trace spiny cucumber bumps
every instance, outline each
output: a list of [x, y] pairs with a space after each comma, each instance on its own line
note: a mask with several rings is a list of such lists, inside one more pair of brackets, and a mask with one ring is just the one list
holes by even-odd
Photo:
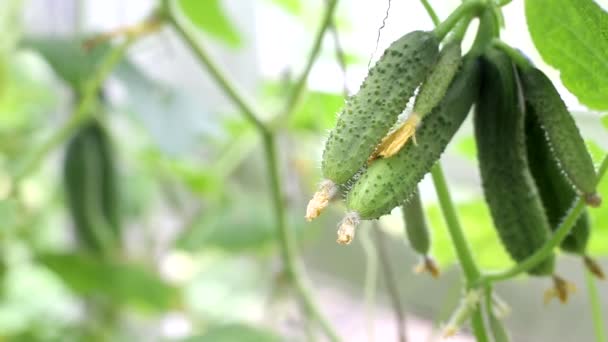
[[370, 71], [356, 94], [348, 98], [338, 117], [335, 128], [330, 132], [322, 157], [322, 170], [325, 180], [309, 204], [306, 216], [308, 220], [315, 219], [337, 191], [336, 186], [345, 183], [362, 168], [370, 155], [397, 120], [398, 116], [402, 113], [415, 90], [426, 77], [437, 60], [439, 41], [433, 32], [413, 31], [393, 42]]
[[523, 68], [519, 67], [519, 74], [527, 102], [532, 109], [546, 134], [546, 138], [551, 146], [552, 154], [557, 160], [561, 169], [579, 193], [590, 206], [600, 206], [601, 199], [596, 192], [597, 178], [593, 162], [577, 127], [565, 104], [556, 89], [546, 75], [538, 69], [533, 67]]
[[461, 41], [458, 39], [452, 39], [444, 45], [439, 54], [437, 62], [428, 76], [421, 86], [415, 100], [412, 112], [399, 128], [395, 130], [385, 137], [370, 157], [370, 161], [379, 157], [384, 158], [390, 157], [397, 153], [411, 137], [416, 144], [415, 130], [423, 117], [434, 109], [444, 96], [456, 73], [459, 69], [462, 60], [461, 49]]
[[120, 237], [120, 217], [118, 205], [119, 196], [117, 192], [115, 171], [111, 148], [108, 138], [102, 127], [97, 121], [93, 121], [80, 129], [68, 144], [64, 162], [64, 180], [70, 212], [74, 222], [77, 239], [85, 248], [95, 252], [102, 253], [110, 252], [118, 246]]
[[463, 65], [439, 105], [423, 120], [420, 128], [417, 132], [418, 145], [408, 144], [392, 157], [375, 161], [369, 167], [353, 185], [351, 191], [347, 194], [346, 203], [349, 212], [340, 226], [339, 233], [339, 242], [348, 243], [354, 234], [354, 227], [359, 219], [374, 219], [391, 212], [393, 208], [402, 204], [415, 192], [416, 186], [423, 177], [432, 167], [442, 154], [449, 142], [464, 120], [477, 96], [479, 81], [479, 66], [477, 60], [465, 58]]
[[[515, 261], [520, 262], [534, 253], [549, 239], [550, 227], [527, 163], [524, 129], [524, 113], [522, 100], [518, 88], [514, 67], [509, 57], [502, 52], [495, 49], [488, 49], [482, 57], [482, 80], [481, 89], [474, 116], [474, 125], [478, 151], [478, 156], [484, 194], [489, 207], [494, 224], [507, 251]], [[552, 275], [554, 268], [554, 254], [527, 272], [533, 275]]]
[[426, 220], [424, 210], [418, 188], [415, 192], [411, 197], [408, 202], [403, 205], [402, 208], [405, 224], [406, 236], [412, 248], [424, 258], [421, 263], [416, 267], [415, 271], [419, 273], [427, 270], [433, 277], [439, 277], [439, 270], [435, 263], [429, 255], [431, 241], [430, 232]]
[[[526, 116], [526, 139], [527, 153], [530, 169], [536, 184], [552, 230], [555, 231], [568, 213], [578, 196], [562, 172], [552, 153], [544, 131], [537, 117], [534, 113], [534, 109], [528, 106]], [[570, 233], [562, 242], [560, 247], [563, 251], [583, 256], [585, 263], [590, 271], [600, 278], [605, 278], [601, 268], [593, 259], [586, 255], [586, 250], [590, 235], [590, 225], [589, 216], [586, 209], [576, 222]]]

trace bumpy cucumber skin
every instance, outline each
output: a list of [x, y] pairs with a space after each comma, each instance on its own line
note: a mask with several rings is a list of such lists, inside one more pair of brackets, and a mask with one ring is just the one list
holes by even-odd
[[425, 215], [418, 189], [402, 207], [407, 237], [410, 244], [415, 251], [423, 255], [428, 255], [430, 248], [430, 233], [426, 222]]
[[64, 180], [69, 208], [75, 227], [76, 237], [83, 247], [98, 252], [102, 252], [119, 244], [120, 225], [117, 190], [115, 173], [111, 151], [107, 137], [97, 122], [93, 122], [83, 127], [71, 140], [68, 145], [64, 162]]
[[[526, 142], [529, 167], [536, 184], [552, 230], [556, 230], [573, 204], [577, 196], [574, 190], [564, 175], [552, 154], [550, 146], [547, 141], [545, 133], [531, 107], [527, 105], [526, 120]], [[573, 227], [570, 234], [565, 238], [560, 247], [564, 251], [584, 256], [590, 233], [590, 226], [588, 214], [585, 210]]]
[[545, 132], [552, 149], [554, 156], [570, 181], [581, 194], [594, 194], [597, 183], [597, 176], [592, 159], [586, 148], [584, 141], [573, 119], [561, 97], [551, 82], [543, 72], [536, 68], [532, 67], [523, 69], [519, 68], [519, 74], [527, 102], [533, 110]]
[[373, 219], [389, 213], [397, 206], [405, 202], [416, 191], [416, 186], [439, 158], [454, 135], [466, 117], [477, 96], [479, 85], [479, 66], [476, 59], [465, 58], [464, 64], [450, 86], [445, 96], [436, 108], [424, 118], [420, 128], [416, 131], [417, 145], [409, 143], [392, 157], [375, 161], [354, 184], [346, 199], [346, 203], [349, 210], [357, 212], [362, 219]]
[[462, 60], [461, 49], [461, 44], [460, 40], [450, 40], [441, 50], [436, 65], [421, 86], [415, 101], [413, 111], [422, 117], [427, 114], [441, 101], [460, 66]]
[[[548, 240], [550, 233], [550, 226], [528, 166], [525, 141], [523, 100], [520, 95], [514, 68], [510, 58], [497, 49], [489, 49], [482, 57], [482, 78], [481, 89], [474, 116], [475, 135], [477, 143], [479, 164], [485, 198], [488, 204], [494, 224], [507, 251], [514, 260], [519, 262], [530, 256]], [[534, 275], [548, 275], [553, 273], [554, 265], [554, 255], [552, 255], [527, 273]]]
[[357, 94], [350, 97], [338, 117], [336, 127], [331, 131], [323, 152], [322, 169], [324, 177], [339, 185], [346, 182], [365, 164], [369, 156], [396, 121], [398, 116], [405, 108], [414, 91], [426, 77], [435, 63], [438, 55], [438, 40], [432, 32], [414, 31], [405, 35], [393, 43], [370, 71]]

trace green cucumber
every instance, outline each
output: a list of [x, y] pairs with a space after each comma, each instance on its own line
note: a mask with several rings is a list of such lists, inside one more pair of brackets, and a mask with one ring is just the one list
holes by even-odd
[[337, 184], [346, 183], [365, 163], [370, 155], [397, 120], [398, 116], [402, 113], [415, 90], [427, 76], [437, 60], [438, 52], [438, 40], [433, 32], [413, 31], [393, 42], [370, 71], [357, 93], [349, 98], [339, 115], [335, 128], [331, 131], [323, 152], [322, 165], [323, 177]]
[[431, 241], [430, 231], [427, 225], [424, 210], [418, 188], [410, 198], [402, 207], [403, 214], [405, 225], [405, 230], [408, 242], [413, 249], [422, 256], [422, 261], [415, 269], [416, 273], [428, 272], [434, 277], [439, 277], [439, 270], [433, 259], [429, 256]]
[[[513, 64], [508, 56], [496, 49], [490, 47], [482, 57], [482, 85], [474, 117], [475, 135], [477, 143], [479, 164], [485, 198], [488, 204], [495, 227], [503, 244], [510, 255], [516, 262], [521, 262], [542, 247], [550, 235], [550, 226], [535, 184], [529, 169], [526, 154], [523, 101], [520, 94]], [[533, 275], [551, 275], [554, 269], [554, 254], [527, 272]]]
[[449, 86], [460, 67], [462, 61], [461, 48], [461, 41], [456, 39], [446, 43], [441, 50], [436, 64], [431, 72], [421, 86], [414, 103], [413, 112], [422, 118], [433, 110], [444, 96]]
[[120, 236], [120, 224], [118, 208], [118, 199], [115, 175], [110, 147], [106, 136], [98, 122], [94, 121], [82, 127], [70, 141], [67, 147], [64, 163], [64, 180], [69, 208], [74, 224], [77, 239], [82, 246], [92, 251], [100, 253], [109, 253], [119, 245]]
[[[546, 139], [545, 133], [541, 126], [537, 116], [533, 114], [534, 109], [528, 106], [526, 116], [526, 139], [528, 162], [548, 218], [552, 231], [556, 230], [575, 201], [577, 196], [569, 182], [565, 177], [556, 161], [552, 155], [551, 148]], [[564, 240], [560, 246], [562, 250], [576, 254], [584, 255], [589, 238], [590, 230], [588, 214], [586, 210], [577, 221], [570, 233]]]
[[375, 161], [361, 176], [353, 185], [351, 191], [347, 194], [346, 203], [351, 214], [357, 216], [361, 219], [373, 219], [389, 213], [396, 207], [404, 203], [416, 190], [416, 186], [440, 157], [451, 139], [466, 117], [477, 96], [479, 81], [479, 68], [477, 60], [465, 58], [462, 68], [451, 84], [445, 96], [437, 107], [429, 114], [423, 120], [417, 134], [418, 145], [408, 144], [392, 157]]
[[519, 68], [519, 73], [527, 104], [533, 109], [533, 115], [536, 115], [540, 124], [544, 130], [552, 151], [561, 169], [580, 195], [584, 197], [587, 203], [592, 206], [599, 206], [601, 200], [596, 192], [597, 178], [593, 162], [582, 137], [571, 115], [556, 89], [546, 75], [535, 67]]
[[439, 42], [434, 32], [414, 31], [401, 37], [390, 45], [379, 60], [369, 71], [358, 92], [347, 99], [345, 105], [339, 114], [335, 128], [330, 133], [325, 145], [322, 158], [322, 171], [324, 179], [321, 183], [318, 190], [308, 204], [305, 217], [309, 221], [317, 217], [338, 192], [338, 187], [348, 181], [364, 167], [369, 157], [396, 122], [416, 89], [426, 77], [437, 60]]

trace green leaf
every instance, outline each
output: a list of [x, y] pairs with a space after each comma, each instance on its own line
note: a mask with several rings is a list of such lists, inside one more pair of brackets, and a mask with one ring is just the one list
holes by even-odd
[[200, 213], [199, 217], [195, 219], [191, 225], [177, 241], [177, 248], [193, 251], [207, 247], [214, 247], [233, 252], [248, 251], [265, 249], [276, 239], [275, 226], [268, 209], [269, 205], [266, 201], [243, 194], [230, 201], [217, 204]]
[[220, 0], [179, 0], [179, 4], [183, 12], [196, 27], [227, 44], [232, 47], [236, 47], [240, 46], [242, 42], [239, 33], [226, 15], [221, 5]]
[[279, 335], [271, 331], [243, 324], [224, 324], [210, 327], [205, 334], [199, 336], [191, 337], [183, 340], [183, 342], [231, 342], [244, 341], [267, 342], [277, 342], [282, 340]]
[[454, 146], [455, 151], [457, 154], [462, 156], [469, 160], [475, 161], [477, 157], [477, 149], [475, 139], [471, 134], [467, 136], [463, 137], [456, 142]]
[[608, 129], [608, 115], [607, 115], [603, 117], [602, 118], [601, 120], [602, 124], [607, 131]]
[[31, 38], [25, 39], [22, 43], [23, 47], [36, 51], [44, 58], [51, 67], [55, 73], [69, 85], [75, 89], [80, 89], [86, 80], [90, 78], [103, 58], [110, 49], [110, 45], [106, 44], [99, 44], [90, 50], [86, 50], [83, 46], [82, 41], [75, 39], [70, 39], [51, 37], [43, 38]]
[[561, 72], [561, 79], [568, 90], [577, 96], [580, 102], [593, 109], [604, 110], [608, 109], [608, 52], [608, 15], [594, 0], [525, 0], [525, 8], [528, 27], [534, 43], [544, 60]]
[[169, 310], [179, 304], [179, 297], [177, 289], [167, 284], [154, 273], [137, 264], [114, 261], [102, 260], [89, 255], [72, 253], [74, 254], [47, 254], [39, 255], [37, 260], [53, 271], [64, 281], [66, 285], [79, 295], [103, 297], [118, 304], [127, 304], [146, 312], [160, 312]]
[[273, 3], [277, 5], [289, 13], [294, 15], [298, 15], [301, 14], [301, 10], [302, 10], [300, 1], [298, 0], [269, 0]]
[[[501, 244], [497, 233], [493, 226], [492, 220], [488, 209], [485, 203], [482, 199], [478, 199], [465, 202], [457, 203], [456, 208], [458, 214], [464, 231], [468, 241], [474, 254], [475, 259], [481, 268], [492, 269], [504, 269], [514, 264]], [[437, 205], [432, 205], [427, 207], [427, 212], [433, 235], [432, 254], [436, 259], [440, 265], [449, 265], [457, 263], [457, 258], [440, 209]]]

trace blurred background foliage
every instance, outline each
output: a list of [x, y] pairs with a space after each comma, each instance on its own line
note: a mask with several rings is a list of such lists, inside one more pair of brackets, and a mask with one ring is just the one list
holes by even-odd
[[[0, 296], [0, 341], [153, 341], [160, 340], [209, 341], [256, 341], [307, 340], [309, 329], [285, 279], [276, 244], [277, 237], [259, 138], [205, 75], [169, 29], [141, 41], [117, 67], [103, 87], [104, 99], [99, 118], [110, 136], [119, 175], [120, 210], [123, 222], [119, 252], [109, 258], [87, 251], [77, 240], [67, 208], [61, 173], [65, 144], [48, 155], [38, 169], [18, 184], [13, 184], [9, 175], [73, 113], [79, 91], [111, 47], [104, 43], [87, 52], [81, 45], [85, 36], [142, 19], [155, 2], [86, 1], [4, 0], [0, 2]], [[339, 203], [312, 225], [303, 221], [304, 206], [320, 178], [318, 164], [323, 140], [344, 100], [344, 85], [351, 92], [357, 89], [365, 70], [386, 5], [383, 1], [365, 5], [342, 1], [335, 22], [342, 39], [346, 72], [336, 63], [336, 50], [330, 35], [326, 37], [321, 56], [310, 77], [304, 99], [279, 136], [280, 155], [289, 225], [295, 232], [319, 302], [341, 334], [350, 341], [366, 340], [367, 321], [374, 320], [379, 341], [396, 337], [384, 286], [380, 286], [375, 318], [369, 319], [362, 297], [367, 258], [360, 242], [344, 248], [335, 244], [335, 225], [344, 211]], [[179, 5], [224, 67], [262, 107], [268, 118], [279, 111], [292, 81], [292, 71], [300, 69], [317, 26], [325, 1], [277, 0], [258, 1], [180, 0]], [[405, 241], [399, 210], [379, 221], [388, 240], [386, 246], [409, 322], [409, 335], [413, 341], [429, 341], [459, 299], [457, 274], [453, 250], [430, 184], [425, 178], [421, 187], [433, 233], [433, 253], [445, 272], [439, 280], [411, 274], [417, 259]], [[506, 321], [516, 341], [587, 341], [592, 331], [584, 291], [580, 291], [568, 306], [542, 306], [541, 294], [548, 281], [524, 278], [498, 286], [498, 292], [512, 305], [514, 313]], [[462, 222], [479, 265], [486, 269], [500, 269], [512, 265], [497, 238], [479, 188], [471, 126], [466, 123], [443, 159]], [[588, 112], [561, 88], [572, 108], [597, 163], [608, 150], [608, 116]], [[431, 27], [419, 3], [395, 4], [380, 43], [380, 51], [393, 39], [410, 30]], [[590, 210], [594, 229], [589, 252], [608, 268], [608, 209]], [[533, 51], [526, 32], [521, 5], [516, 1], [506, 14], [509, 25], [524, 27], [507, 38], [522, 40], [523, 51]], [[562, 256], [558, 272], [583, 288], [580, 260]], [[439, 13], [446, 14], [458, 1], [437, 2]], [[608, 289], [602, 282], [603, 306], [608, 310]], [[598, 188], [608, 200], [608, 178]], [[385, 282], [380, 269], [379, 285]]]

